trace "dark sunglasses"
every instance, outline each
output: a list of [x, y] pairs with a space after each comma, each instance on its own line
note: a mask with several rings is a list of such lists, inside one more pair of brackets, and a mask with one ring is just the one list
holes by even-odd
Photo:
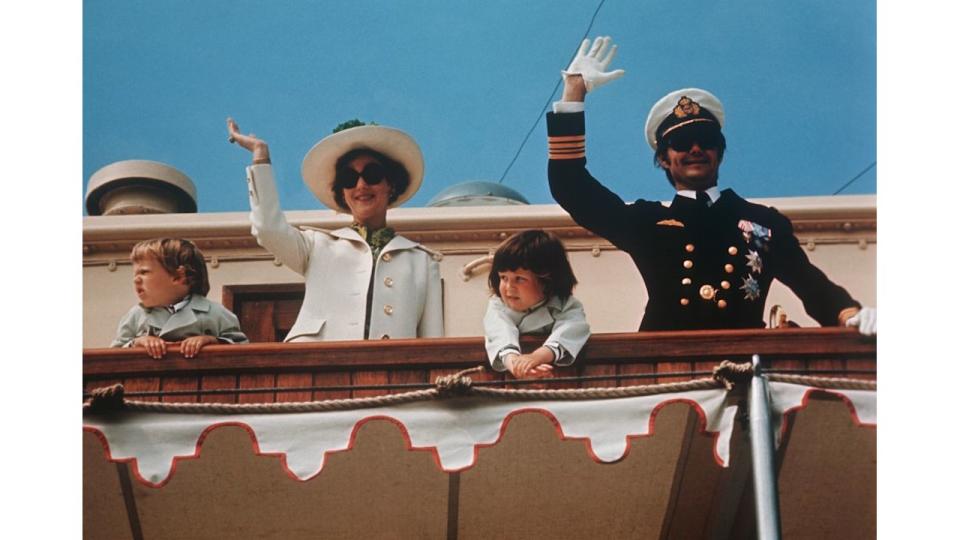
[[678, 133], [668, 138], [666, 142], [669, 147], [678, 152], [687, 152], [696, 144], [703, 150], [714, 150], [719, 148], [721, 143], [720, 134], [712, 131], [687, 131]]
[[335, 182], [337, 187], [345, 189], [351, 189], [356, 186], [360, 177], [362, 176], [366, 184], [372, 186], [378, 184], [386, 178], [386, 169], [381, 165], [377, 163], [368, 163], [360, 173], [349, 167], [342, 168], [336, 172]]

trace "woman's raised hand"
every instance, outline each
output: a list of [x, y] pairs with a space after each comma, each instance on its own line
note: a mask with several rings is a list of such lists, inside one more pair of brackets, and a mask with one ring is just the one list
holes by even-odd
[[266, 142], [256, 137], [254, 133], [246, 134], [242, 134], [239, 130], [238, 124], [231, 118], [227, 118], [228, 142], [235, 143], [253, 153], [253, 159], [254, 163], [270, 163], [268, 144]]

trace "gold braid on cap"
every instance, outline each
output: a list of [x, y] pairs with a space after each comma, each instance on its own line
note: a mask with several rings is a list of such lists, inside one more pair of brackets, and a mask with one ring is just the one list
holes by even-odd
[[696, 116], [700, 114], [700, 107], [698, 103], [686, 96], [682, 96], [678, 102], [677, 106], [673, 109], [673, 113], [676, 118], [681, 119], [689, 115], [693, 115]]
[[[658, 137], [658, 144], [665, 136], [681, 127], [694, 123], [704, 122], [717, 123], [710, 112], [710, 116], [700, 116], [701, 112], [701, 107], [698, 103], [686, 96], [682, 96], [678, 101], [677, 105], [672, 112], [672, 116], [680, 121], [664, 130]], [[693, 117], [686, 120], [682, 120], [688, 117]], [[665, 121], [669, 119], [669, 115]]]

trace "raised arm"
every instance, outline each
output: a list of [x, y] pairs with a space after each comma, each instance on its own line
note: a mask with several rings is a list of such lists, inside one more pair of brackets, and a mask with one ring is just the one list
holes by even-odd
[[587, 93], [624, 75], [624, 70], [606, 71], [615, 54], [617, 47], [610, 44], [610, 37], [599, 37], [590, 44], [590, 40], [584, 40], [569, 67], [561, 72], [564, 80], [563, 100], [554, 104], [554, 111], [547, 114], [549, 156], [548, 171], [551, 192], [554, 198], [579, 224], [622, 248], [633, 239], [631, 232], [632, 210], [621, 198], [606, 188], [587, 171], [586, 164], [585, 120], [583, 112], [583, 103]]
[[239, 130], [238, 124], [231, 118], [227, 118], [228, 142], [234, 143], [252, 153], [253, 164], [270, 164], [270, 158], [268, 144], [264, 141], [256, 137], [254, 133], [246, 134], [242, 134]]
[[237, 123], [231, 118], [227, 118], [228, 141], [252, 152], [253, 164], [247, 168], [247, 179], [251, 213], [251, 231], [258, 243], [277, 257], [284, 264], [301, 275], [305, 274], [309, 259], [311, 242], [304, 233], [289, 225], [280, 207], [267, 143], [252, 134], [242, 134]]

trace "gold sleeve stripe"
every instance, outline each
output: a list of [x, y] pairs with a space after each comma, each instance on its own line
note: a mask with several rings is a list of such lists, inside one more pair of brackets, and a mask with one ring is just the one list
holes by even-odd
[[549, 159], [564, 160], [585, 158], [585, 135], [560, 136], [548, 136], [548, 155]]
[[552, 143], [555, 142], [566, 142], [585, 141], [585, 135], [572, 135], [570, 136], [548, 136], [548, 141]]
[[585, 158], [585, 152], [581, 152], [575, 153], [558, 153], [550, 152], [548, 155], [549, 159], [556, 160], [567, 160], [574, 159]]
[[583, 148], [586, 146], [582, 140], [578, 142], [566, 142], [562, 143], [550, 142], [548, 147], [552, 149], [577, 148]]

